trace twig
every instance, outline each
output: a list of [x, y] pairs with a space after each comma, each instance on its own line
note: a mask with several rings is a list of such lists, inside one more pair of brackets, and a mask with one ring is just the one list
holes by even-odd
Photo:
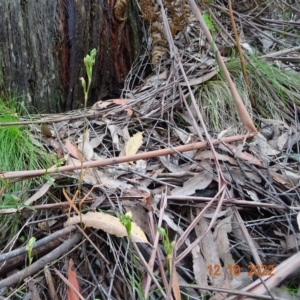
[[[264, 276], [263, 278], [269, 289], [271, 289], [279, 285], [279, 283], [283, 281], [286, 277], [298, 270], [300, 266], [300, 252], [298, 252], [284, 261], [276, 267], [274, 268], [273, 272], [273, 276]], [[257, 279], [257, 280], [253, 282], [249, 285], [241, 290], [241, 291], [245, 291], [250, 292], [256, 294], [260, 296], [266, 293], [266, 289], [265, 288], [260, 281], [260, 279]], [[235, 296], [230, 296], [232, 297], [227, 298], [227, 300], [235, 300], [239, 299]], [[250, 298], [242, 298], [245, 299], [250, 300]]]
[[191, 284], [180, 284], [180, 287], [191, 288], [195, 289], [206, 290], [224, 293], [229, 294], [233, 294], [243, 296], [247, 296], [258, 299], [267, 299], [265, 300], [271, 299], [280, 300], [284, 300], [286, 299], [276, 297], [274, 298], [269, 297], [271, 296], [262, 295], [258, 295], [256, 294], [243, 291], [234, 290], [212, 286], [203, 286]]
[[220, 65], [223, 71], [229, 86], [232, 96], [234, 99], [236, 107], [238, 114], [242, 121], [245, 127], [252, 132], [256, 133], [257, 131], [247, 110], [234, 84], [232, 80], [229, 72], [218, 49], [206, 24], [203, 18], [199, 9], [194, 0], [189, 0], [190, 5], [196, 17], [197, 18], [204, 33], [213, 50], [215, 51], [219, 65]]
[[154, 275], [154, 273], [150, 270], [148, 265], [139, 249], [136, 243], [133, 242], [133, 244], [134, 248], [137, 253], [139, 257], [139, 258], [143, 264], [146, 269], [148, 273], [151, 277], [153, 281], [154, 282], [164, 298], [167, 299], [167, 295], [166, 294], [162, 288]]
[[[36, 241], [33, 245], [32, 249], [34, 250], [49, 243], [50, 242], [72, 232], [76, 230], [76, 226], [72, 225], [62, 229], [40, 240]], [[23, 254], [27, 252], [26, 248], [25, 246], [18, 249], [0, 255], [0, 262], [6, 261], [10, 259]]]
[[240, 59], [242, 71], [245, 82], [250, 100], [252, 107], [254, 107], [257, 105], [256, 104], [250, 89], [250, 86], [247, 73], [246, 71], [244, 55], [243, 56], [243, 51], [240, 44], [239, 37], [237, 31], [235, 22], [233, 14], [232, 5], [231, 0], [228, 0], [229, 12], [230, 17], [234, 34], [236, 47], [238, 51]]
[[[158, 248], [159, 239], [160, 235], [159, 232], [155, 232], [155, 236], [154, 240], [153, 249], [148, 263], [149, 269], [152, 273], [153, 271], [154, 263], [157, 252], [158, 254], [157, 246]], [[159, 218], [158, 222], [157, 227], [161, 227], [163, 219], [164, 212], [167, 205], [167, 199], [165, 193], [163, 197], [162, 195], [161, 201]], [[151, 278], [149, 273], [148, 272], [147, 279], [147, 280], [144, 293], [145, 298], [147, 299], [149, 292], [151, 282]]]
[[28, 267], [0, 281], [0, 289], [5, 288], [7, 288], [21, 281], [25, 278], [36, 273], [40, 270], [44, 268], [45, 265], [51, 262], [70, 250], [75, 244], [79, 242], [82, 236], [78, 231], [61, 245], [51, 252], [38, 260], [32, 264]]
[[[214, 139], [211, 140], [211, 143], [207, 142], [201, 142], [174, 147], [174, 150], [170, 148], [152, 151], [141, 153], [134, 155], [110, 158], [101, 160], [91, 161], [83, 163], [83, 168], [92, 168], [97, 167], [117, 164], [125, 162], [141, 160], [142, 159], [147, 159], [159, 156], [163, 156], [175, 153], [175, 151], [181, 152], [185, 152], [205, 148], [209, 146], [209, 144], [213, 145], [217, 145], [221, 143], [229, 143], [253, 137], [255, 133], [252, 134], [227, 137], [220, 140]], [[76, 170], [81, 168], [81, 164], [77, 163], [71, 165], [59, 167], [52, 167], [49, 169], [44, 169], [27, 171], [23, 171], [7, 172], [0, 174], [0, 178], [5, 179], [22, 177], [35, 176], [41, 176], [43, 175]]]

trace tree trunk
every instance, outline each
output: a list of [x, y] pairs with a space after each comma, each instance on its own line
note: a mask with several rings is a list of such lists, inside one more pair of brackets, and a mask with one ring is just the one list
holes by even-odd
[[141, 34], [138, 8], [133, 0], [129, 0], [126, 8], [125, 19], [119, 22], [114, 13], [115, 0], [0, 0], [0, 86], [1, 92], [22, 96], [30, 112], [33, 108], [40, 112], [58, 112], [83, 107], [83, 94], [79, 77], [85, 77], [85, 70], [83, 59], [93, 48], [97, 49], [97, 54], [93, 72], [93, 77], [88, 106], [99, 100], [118, 96], [122, 87], [124, 79], [130, 69], [131, 65], [140, 53]]

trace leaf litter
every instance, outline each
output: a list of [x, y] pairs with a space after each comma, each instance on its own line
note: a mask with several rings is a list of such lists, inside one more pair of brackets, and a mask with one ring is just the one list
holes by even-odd
[[[59, 133], [47, 138], [33, 123], [29, 125], [32, 141], [56, 156], [52, 168], [43, 173], [48, 182], [31, 193], [31, 197], [19, 208], [0, 208], [0, 214], [20, 213], [22, 225], [13, 240], [2, 241], [0, 287], [8, 292], [13, 290], [15, 283], [9, 272], [14, 269], [26, 271], [26, 266], [17, 259], [20, 254], [7, 258], [6, 254], [16, 250], [21, 251], [27, 244], [21, 241], [22, 236], [33, 236], [42, 241], [45, 236], [50, 236], [44, 246], [50, 245], [52, 235], [65, 226], [72, 228], [73, 235], [77, 234], [81, 237], [48, 266], [50, 272], [43, 274], [45, 249], [34, 248], [35, 271], [32, 275], [41, 293], [49, 293], [42, 286], [50, 286], [49, 277], [53, 277], [59, 299], [76, 299], [80, 296], [86, 299], [145, 299], [237, 299], [241, 296], [272, 297], [277, 295], [273, 289], [299, 269], [299, 183], [299, 128], [297, 120], [291, 120], [291, 114], [285, 121], [257, 116], [262, 123], [260, 132], [253, 137], [241, 124], [256, 132], [251, 119], [252, 111], [237, 100], [238, 119], [224, 122], [223, 133], [215, 132], [201, 120], [203, 111], [199, 111], [186, 99], [192, 99], [200, 86], [220, 73], [219, 67], [198, 21], [192, 16], [187, 28], [169, 37], [170, 48], [181, 61], [167, 59], [160, 61], [161, 73], [155, 68], [149, 77], [141, 80], [134, 74], [139, 66], [133, 66], [130, 76], [135, 76], [138, 86], [132, 87], [129, 80], [123, 91], [123, 98], [99, 101], [86, 111], [85, 120], [81, 111], [50, 115], [40, 120]], [[264, 51], [270, 51], [275, 44], [269, 32], [258, 35]], [[132, 215], [130, 238], [119, 216], [130, 210]], [[22, 284], [15, 290], [28, 294], [34, 287], [26, 281], [26, 272], [18, 278]], [[29, 170], [25, 173], [2, 173], [2, 177], [24, 180], [33, 175]], [[166, 230], [169, 242], [166, 246], [157, 231], [158, 226]], [[178, 151], [178, 146], [191, 146], [203, 142], [202, 148]], [[215, 40], [218, 47], [222, 47], [224, 35], [221, 31]], [[88, 163], [108, 161], [105, 165], [94, 167]], [[171, 148], [167, 155], [159, 156], [160, 150]], [[159, 152], [155, 157], [146, 154], [154, 150]], [[225, 138], [233, 136], [236, 140], [226, 143]], [[115, 159], [129, 156], [121, 164]], [[224, 17], [220, 7], [211, 6]], [[62, 239], [68, 240], [72, 234], [68, 233]], [[75, 167], [64, 171], [63, 166]], [[142, 160], [139, 156], [142, 152], [146, 155]], [[70, 285], [76, 286], [77, 294]], [[35, 226], [44, 223], [43, 228]]]

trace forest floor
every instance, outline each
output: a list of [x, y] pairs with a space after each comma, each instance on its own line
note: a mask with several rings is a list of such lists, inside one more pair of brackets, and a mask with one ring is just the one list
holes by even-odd
[[[5, 148], [0, 145], [1, 161], [7, 160], [16, 165], [15, 155], [22, 157], [16, 168], [1, 173], [1, 213], [0, 299], [94, 299], [300, 299], [300, 174], [300, 129], [299, 125], [300, 97], [300, 5], [282, 1], [249, 3], [235, 1], [232, 8], [221, 1], [201, 2], [201, 16], [199, 8], [176, 1], [165, 10], [153, 9], [156, 14], [150, 17], [143, 14], [145, 36], [152, 40], [152, 49], [146, 46], [143, 56], [132, 68], [120, 98], [96, 102], [92, 107], [61, 114], [37, 115], [7, 118], [3, 108], [0, 122], [6, 122], [5, 132], [0, 130], [0, 141], [6, 140]], [[27, 134], [22, 141], [11, 145], [7, 136]], [[32, 160], [35, 167], [22, 168], [22, 160], [28, 166]], [[43, 163], [35, 162], [43, 156]], [[142, 1], [142, 9], [148, 4]]]

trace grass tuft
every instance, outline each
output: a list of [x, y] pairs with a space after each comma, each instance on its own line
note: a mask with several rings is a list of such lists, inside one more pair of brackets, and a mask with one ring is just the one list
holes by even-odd
[[[33, 145], [30, 138], [30, 134], [26, 126], [0, 126], [0, 172], [31, 170], [42, 168], [48, 168], [50, 164], [47, 153]], [[2, 179], [0, 181], [0, 188], [2, 192], [0, 196], [0, 209], [7, 208], [18, 208], [27, 200], [30, 195], [30, 189], [39, 187], [46, 179], [40, 178], [34, 178], [32, 179], [22, 180], [15, 182]], [[7, 101], [0, 99], [0, 123], [3, 123], [19, 121], [19, 114], [23, 112], [17, 108], [15, 99]], [[18, 226], [20, 218], [19, 214], [14, 214], [12, 215], [5, 215], [1, 218], [0, 223], [1, 230], [0, 237], [0, 242], [12, 235], [14, 235], [18, 229]]]
[[[247, 72], [249, 79], [251, 92], [257, 104], [255, 108], [251, 107], [247, 91], [247, 88], [243, 78], [239, 58], [234, 58], [227, 62], [226, 65], [231, 75], [239, 93], [250, 114], [258, 119], [263, 118], [284, 120], [290, 123], [294, 123], [294, 107], [300, 105], [300, 96], [299, 92], [300, 82], [300, 76], [280, 69], [277, 66], [266, 61], [251, 57], [252, 63], [246, 63]], [[220, 131], [237, 124], [238, 117], [234, 103], [227, 83], [221, 71], [216, 78], [205, 83], [196, 90], [196, 95], [200, 109], [206, 123], [209, 124], [209, 128], [214, 131]]]

